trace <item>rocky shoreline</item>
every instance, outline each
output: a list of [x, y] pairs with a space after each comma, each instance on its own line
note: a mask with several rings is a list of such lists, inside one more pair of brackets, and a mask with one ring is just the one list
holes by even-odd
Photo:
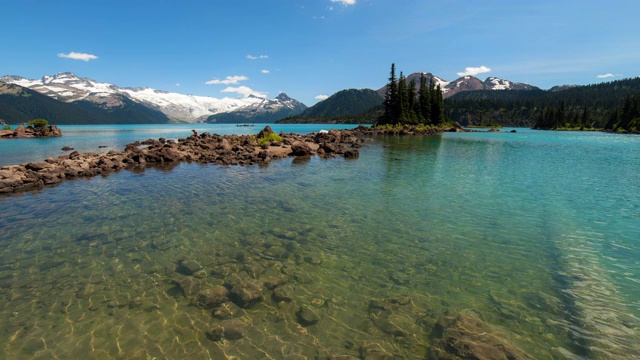
[[151, 166], [167, 166], [185, 162], [209, 163], [219, 165], [242, 165], [265, 164], [276, 158], [313, 156], [355, 158], [359, 156], [359, 149], [365, 140], [361, 136], [375, 134], [374, 130], [362, 126], [352, 130], [333, 130], [305, 135], [279, 133], [283, 141], [271, 141], [260, 145], [259, 141], [270, 134], [275, 134], [268, 125], [257, 135], [221, 135], [205, 133], [174, 141], [161, 138], [156, 140], [150, 139], [145, 141], [128, 144], [122, 152], [112, 150], [106, 153], [79, 152], [75, 151], [57, 158], [49, 158], [43, 161], [0, 167], [0, 195], [14, 194], [59, 184], [64, 180], [105, 175], [125, 169], [138, 170]]
[[61, 137], [62, 133], [58, 127], [54, 125], [50, 125], [45, 127], [40, 128], [31, 126], [26, 127], [26, 128], [21, 125], [14, 130], [0, 130], [0, 138], [38, 138], [57, 137]]

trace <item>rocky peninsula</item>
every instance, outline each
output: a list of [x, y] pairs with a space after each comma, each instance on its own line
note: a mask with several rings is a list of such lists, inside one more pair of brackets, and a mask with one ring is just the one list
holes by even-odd
[[14, 130], [0, 130], [0, 138], [38, 138], [57, 137], [61, 137], [62, 133], [58, 127], [54, 125], [50, 125], [45, 127], [39, 127], [29, 126], [25, 127], [21, 125]]
[[257, 135], [222, 135], [204, 133], [177, 140], [154, 139], [128, 144], [122, 152], [112, 150], [106, 153], [79, 152], [75, 151], [57, 158], [49, 158], [43, 161], [0, 167], [0, 195], [24, 192], [58, 184], [67, 179], [83, 178], [110, 174], [124, 169], [139, 170], [149, 166], [167, 166], [185, 162], [209, 163], [219, 165], [241, 165], [268, 164], [272, 159], [311, 156], [356, 158], [360, 155], [358, 149], [365, 140], [362, 135], [373, 134], [374, 130], [362, 127], [351, 130], [333, 130], [303, 135], [281, 133], [277, 136], [268, 125]]

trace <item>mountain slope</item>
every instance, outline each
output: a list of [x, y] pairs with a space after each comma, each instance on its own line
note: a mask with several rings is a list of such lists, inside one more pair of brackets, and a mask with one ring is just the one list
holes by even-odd
[[381, 104], [385, 100], [376, 91], [369, 89], [350, 89], [337, 92], [328, 98], [305, 110], [300, 116], [303, 117], [332, 117], [348, 115], [356, 115], [365, 111], [374, 106]]
[[36, 118], [46, 118], [50, 123], [59, 125], [70, 124], [92, 124], [109, 123], [110, 119], [104, 114], [92, 108], [84, 108], [73, 103], [65, 103], [57, 100], [33, 90], [13, 84], [0, 83], [0, 117], [10, 124], [18, 124], [26, 122]]
[[[539, 90], [537, 87], [522, 83], [514, 82], [494, 77], [489, 77], [483, 81], [473, 76], [464, 76], [452, 81], [447, 81], [428, 72], [425, 75], [428, 84], [431, 78], [435, 81], [435, 86], [440, 85], [443, 92], [443, 98], [449, 98], [461, 92], [483, 90]], [[413, 73], [406, 77], [407, 84], [414, 79], [416, 86], [416, 91], [418, 91], [420, 79], [422, 72]], [[385, 85], [376, 92], [384, 97], [387, 85]]]
[[[147, 88], [121, 88], [113, 84], [99, 82], [86, 78], [81, 78], [71, 73], [60, 73], [53, 76], [45, 76], [39, 80], [31, 80], [16, 76], [6, 76], [0, 77], [0, 81], [15, 84], [32, 89], [55, 99], [68, 103], [78, 102], [85, 108], [93, 107], [102, 109], [114, 118], [109, 122], [122, 122], [126, 116], [140, 116], [139, 120], [135, 119], [127, 120], [131, 122], [164, 122], [168, 120], [172, 122], [205, 122], [213, 115], [227, 114], [231, 118], [243, 119], [240, 121], [263, 121], [267, 118], [289, 116], [298, 114], [307, 108], [302, 104], [286, 96], [269, 99], [253, 96], [242, 98], [220, 98], [179, 94]], [[161, 118], [157, 115], [162, 112]]]
[[260, 98], [255, 98], [260, 100], [259, 102], [245, 106], [232, 112], [218, 114], [209, 116], [205, 121], [211, 123], [234, 123], [243, 122], [266, 123], [271, 123], [283, 118], [299, 114], [307, 109], [307, 106], [296, 100], [290, 98], [285, 93], [281, 93], [279, 96], [272, 100]]

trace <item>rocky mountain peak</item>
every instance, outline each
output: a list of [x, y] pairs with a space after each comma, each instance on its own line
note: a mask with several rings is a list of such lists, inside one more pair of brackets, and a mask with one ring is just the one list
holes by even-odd
[[293, 100], [285, 93], [280, 93], [276, 98], [276, 99], [285, 102], [283, 101], [288, 101]]

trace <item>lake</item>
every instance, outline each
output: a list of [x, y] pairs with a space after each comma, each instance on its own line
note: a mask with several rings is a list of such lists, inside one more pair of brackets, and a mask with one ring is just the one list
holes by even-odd
[[[120, 172], [104, 177], [70, 181], [36, 192], [0, 197], [0, 358], [23, 359], [76, 358], [82, 357], [112, 359], [235, 358], [311, 359], [316, 358], [424, 358], [440, 346], [438, 326], [445, 318], [476, 318], [492, 337], [509, 344], [536, 359], [633, 359], [640, 354], [640, 136], [589, 132], [549, 132], [517, 128], [517, 133], [445, 133], [435, 136], [384, 136], [365, 143], [357, 160], [311, 158], [274, 160], [268, 166], [226, 167], [184, 163], [174, 167]], [[61, 126], [64, 136], [58, 139], [0, 140], [1, 165], [39, 160], [62, 154], [61, 146], [96, 152], [98, 144], [122, 150], [125, 144], [139, 139], [187, 137], [194, 125]], [[199, 132], [257, 133], [263, 126], [196, 125]], [[272, 125], [275, 131], [307, 133], [336, 126], [329, 125]], [[229, 299], [211, 306], [202, 290], [230, 288]]]

